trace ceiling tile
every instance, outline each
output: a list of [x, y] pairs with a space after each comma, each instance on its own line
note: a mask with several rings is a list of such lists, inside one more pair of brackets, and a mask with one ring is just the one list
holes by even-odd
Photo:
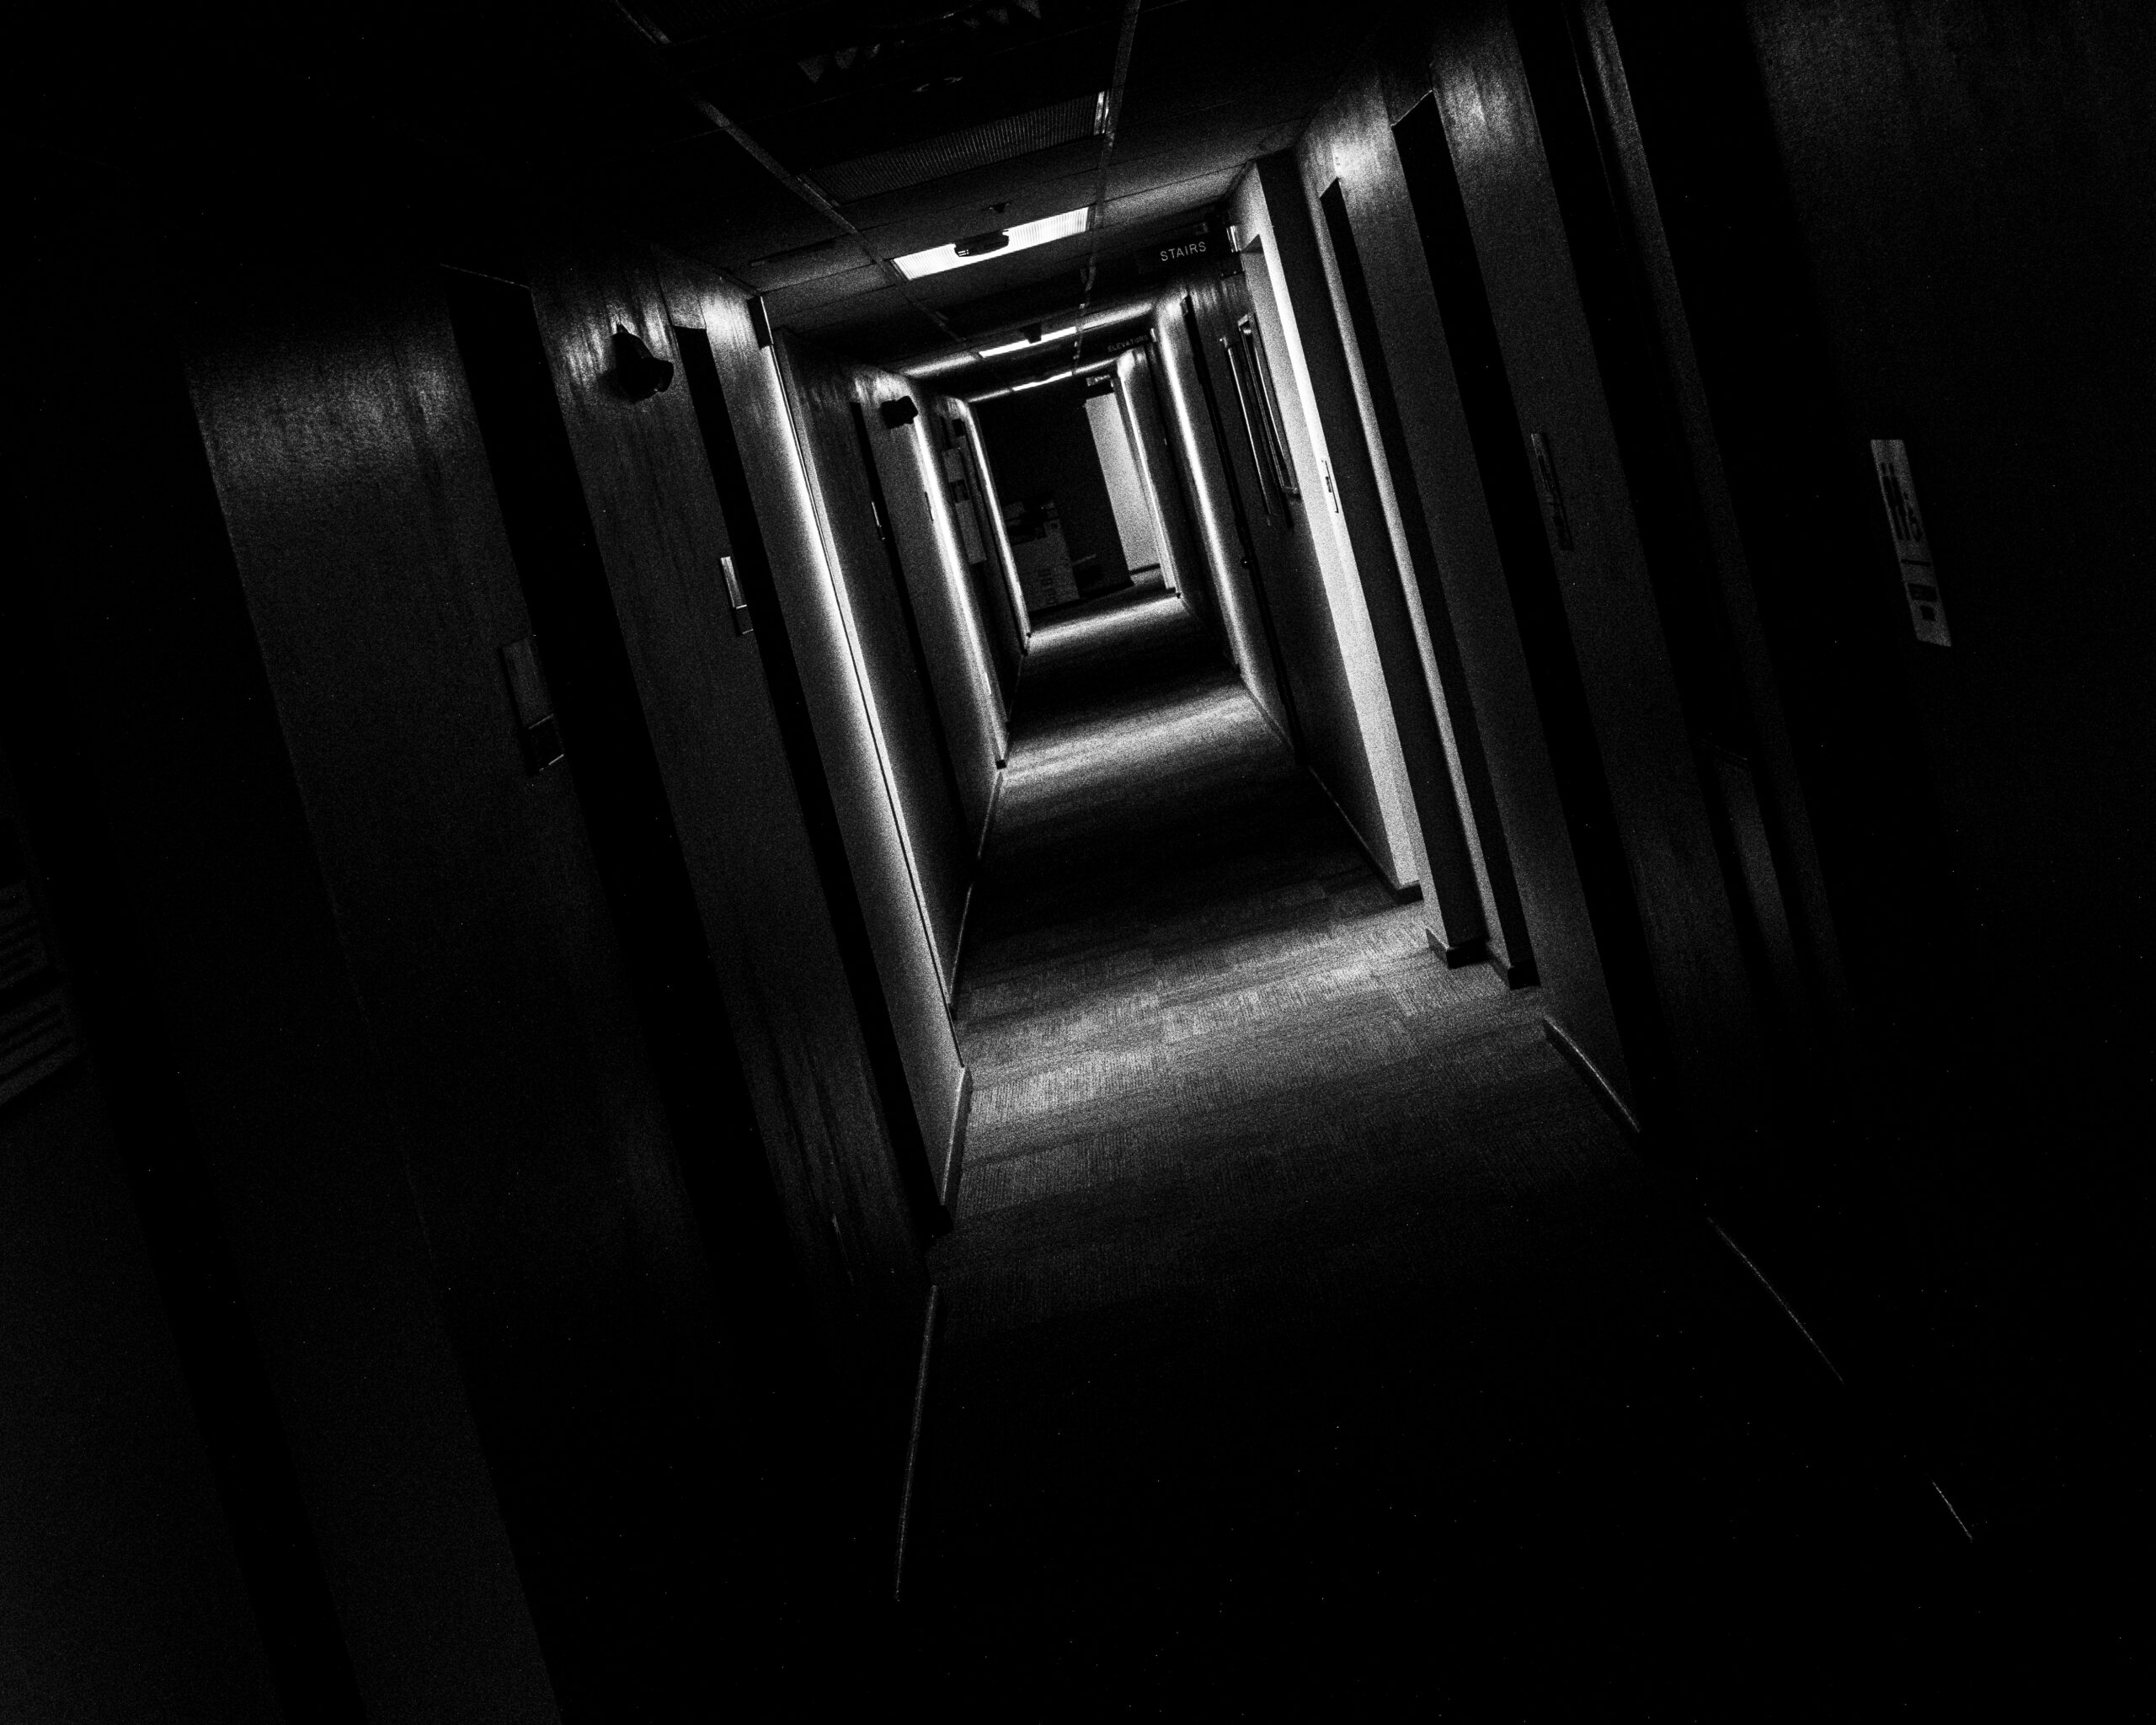
[[905, 187], [915, 186], [1094, 136], [1104, 115], [1103, 92], [1086, 92], [1075, 98], [908, 146], [828, 165], [814, 171], [815, 184], [833, 199], [848, 203]]
[[846, 215], [867, 232], [899, 223], [912, 223], [947, 211], [987, 212], [994, 203], [1025, 200], [1039, 206], [1039, 213], [1073, 206], [1042, 190], [1051, 182], [1069, 181], [1087, 184], [1097, 172], [1100, 152], [1099, 141], [1088, 137], [975, 170], [846, 205]]

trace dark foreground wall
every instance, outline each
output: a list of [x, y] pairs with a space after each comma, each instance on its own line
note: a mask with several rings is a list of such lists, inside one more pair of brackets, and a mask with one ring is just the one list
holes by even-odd
[[[1745, 8], [1757, 94], [1771, 132], [1770, 169], [1787, 185], [1780, 246], [1727, 198], [1727, 162], [1699, 148], [1668, 77], [1688, 67], [1684, 35], [1640, 7], [1614, 8], [1687, 292], [1716, 303], [1700, 341], [1717, 417], [1745, 427], [1741, 489], [1757, 528], [1746, 542], [1801, 615], [1797, 559], [1849, 570], [1834, 617], [1790, 622], [1792, 640], [1850, 642], [1838, 675], [1789, 678], [1812, 725], [1862, 797], [1852, 796], [1824, 842], [1851, 890], [1845, 926], [1878, 959], [1859, 956], [1870, 1014], [1906, 1071], [1939, 1060], [1974, 1105], [1915, 1132], [1926, 1210], [1949, 1204], [1953, 1258], [1935, 1320], [1991, 1354], [1997, 1259], [2037, 1252], [2045, 1267], [2009, 1298], [2048, 1306], [2052, 1338], [2100, 1336], [2148, 1225], [2150, 1104], [2151, 915], [2146, 883], [2156, 763], [2147, 649], [2156, 467], [2156, 236], [2145, 215], [2156, 168], [2156, 21], [2132, 4], [1949, 6], [1866, 0], [1817, 8], [1765, 3]], [[2147, 1386], [2147, 1364], [2072, 1346], [2052, 1387], [2030, 1392], [1998, 1377], [1983, 1394], [2067, 1409], [2059, 1429], [2027, 1437], [1998, 1482], [2004, 1502], [2023, 1501], [2048, 1454], [2094, 1505], [2138, 1471], [2113, 1447]], [[1932, 538], [1953, 646], [1918, 644], [1896, 581], [1867, 444], [1903, 438]], [[1812, 291], [1810, 345], [1774, 351], [1728, 318], [1727, 274], [1794, 251]], [[1770, 371], [1790, 418], [1742, 412]], [[1915, 836], [1870, 815], [1923, 800]], [[1819, 501], [1806, 518], [1790, 469]], [[2011, 1097], [2013, 1128], [1992, 1109]]]
[[[263, 1667], [291, 1718], [676, 1717], [718, 1664], [763, 1666], [802, 1588], [828, 1598], [864, 1579], [840, 1535], [894, 1519], [925, 1290], [918, 1250], [936, 1200], [924, 1165], [910, 1187], [845, 975], [837, 911], [759, 633], [739, 634], [717, 558], [746, 552], [749, 510], [728, 521], [690, 391], [644, 398], [619, 387], [609, 333], [625, 322], [663, 354], [699, 318], [718, 342], [777, 556], [814, 536], [799, 472], [778, 464], [776, 381], [735, 298], [656, 296], [654, 259], [499, 232], [447, 244], [421, 225], [348, 223], [339, 249], [116, 198], [61, 166], [37, 280], [134, 338], [36, 372], [28, 582], [10, 592], [8, 757], [29, 761], [32, 835], [71, 944], [107, 954], [84, 1017], [93, 1062], [136, 1076], [115, 1117], [151, 1257], [179, 1242], [179, 1281], [159, 1273], [254, 1620], [232, 1623], [232, 1558], [199, 1525], [201, 1491], [120, 1230], [109, 1225], [95, 1110], [77, 1110], [67, 1230], [114, 1268], [109, 1295], [73, 1311], [78, 1382], [21, 1445], [11, 1567], [65, 1535], [106, 1579], [9, 1571], [6, 1591], [80, 1614], [27, 1674], [52, 1717], [149, 1685], [222, 1717], [266, 1712]], [[163, 1521], [116, 1544], [109, 1494], [53, 1472], [58, 1434], [127, 1478], [129, 1439], [68, 1402], [108, 1379], [171, 1493]], [[31, 1306], [67, 1293], [56, 1265], [11, 1253]], [[555, 686], [533, 693], [504, 654], [535, 635]], [[131, 1578], [152, 1562], [185, 1597], [144, 1606]], [[98, 1673], [90, 1654], [117, 1636], [140, 1644], [133, 1665]], [[85, 1097], [80, 1071], [19, 1104], [41, 1109]], [[767, 570], [755, 608], [778, 617]]]
[[[76, 1027], [72, 1061], [0, 1106], [0, 1712], [13, 1719], [213, 1716], [238, 1722], [282, 1717], [152, 1249], [137, 1216], [104, 1079], [80, 1050], [84, 1015], [75, 953], [62, 943], [12, 777], [0, 759], [0, 894], [22, 893], [47, 964], [26, 976], [12, 942], [5, 1002], [9, 1012], [59, 980]], [[20, 747], [23, 715], [9, 702], [0, 722]], [[21, 666], [8, 663], [2, 674], [22, 693]], [[24, 938], [25, 926], [10, 916], [10, 933]]]
[[[2138, 191], [2151, 180], [2150, 25], [2129, 8], [1876, 4], [1468, 6], [1399, 29], [1313, 126], [1300, 152], [1311, 206], [1356, 243], [1381, 360], [1398, 386], [1395, 486], [1419, 494], [1433, 635], [1449, 633], [1553, 1009], [1771, 1272], [1985, 1541], [2064, 1536], [2081, 1501], [2135, 1502], [2114, 1438], [2144, 1370], [2116, 1330], [2128, 1239], [2147, 1214], [2144, 1171], [2114, 1149], [2146, 1136], [2148, 719], [2143, 691], [2153, 350], [2143, 306], [2156, 270]], [[1904, 438], [1932, 534], [1952, 646], [1919, 643], [1897, 572], [1869, 442]]]
[[[227, 1504], [287, 1712], [296, 1717], [415, 1717], [447, 1695], [475, 1707], [504, 1692], [541, 1718], [555, 1703], [440, 1292], [408, 1166], [412, 1141], [383, 1081], [377, 1044], [346, 960], [172, 329], [149, 327], [104, 376], [135, 405], [116, 432], [77, 368], [39, 378], [40, 445], [21, 451], [41, 499], [25, 601], [38, 692], [22, 750], [39, 761], [44, 853], [65, 864], [54, 895], [77, 952], [102, 955], [85, 968], [93, 1054], [115, 1077], [123, 1133], [157, 1180], [136, 1195], [146, 1234], [190, 1252], [170, 1302], [183, 1338], [201, 1349], [189, 1375], [207, 1429], [237, 1452], [242, 1501]], [[157, 243], [154, 211], [56, 168], [52, 178], [102, 221], [49, 229], [41, 280], [117, 317], [134, 284], [156, 282], [176, 305], [187, 275]], [[100, 532], [80, 537], [108, 461], [117, 459], [136, 479], [95, 506]], [[195, 1253], [221, 1238], [231, 1254], [228, 1279]]]

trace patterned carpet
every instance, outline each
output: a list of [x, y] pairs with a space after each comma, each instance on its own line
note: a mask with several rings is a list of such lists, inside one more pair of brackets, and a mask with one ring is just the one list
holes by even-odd
[[901, 1609], [908, 1654], [954, 1717], [1298, 1717], [1380, 1709], [1477, 1717], [1779, 1717], [1785, 1707], [1871, 1716], [1938, 1692], [1942, 1592], [1952, 1577], [1940, 1513], [1847, 1426], [1833, 1381], [1699, 1219], [1662, 1194], [1542, 1033], [1534, 991], [1508, 993], [1485, 968], [1448, 971], [1427, 951], [1417, 906], [1398, 905], [1176, 599], [1150, 587], [1098, 602], [1038, 633], [963, 975], [957, 1024], [977, 1088], [956, 1228], [933, 1259], [944, 1297]]

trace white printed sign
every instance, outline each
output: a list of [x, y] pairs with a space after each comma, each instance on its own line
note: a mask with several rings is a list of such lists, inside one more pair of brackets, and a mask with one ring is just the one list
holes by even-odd
[[1918, 506], [1903, 441], [1873, 440], [1870, 446], [1880, 489], [1896, 552], [1900, 576], [1916, 637], [1921, 641], [1945, 647], [1951, 644], [1932, 553], [1931, 542]]

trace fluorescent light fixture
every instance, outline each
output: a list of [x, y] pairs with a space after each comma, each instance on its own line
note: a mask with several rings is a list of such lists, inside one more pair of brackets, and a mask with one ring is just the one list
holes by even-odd
[[1135, 303], [1102, 312], [1095, 313], [1086, 319], [1083, 326], [1087, 333], [1151, 315], [1155, 307], [1151, 301], [1141, 301]]
[[1081, 331], [1089, 335], [1140, 318], [1150, 317], [1155, 307], [1148, 300], [1088, 316], [1080, 324], [1047, 331], [1038, 344], [1021, 339], [905, 364], [896, 368], [908, 377], [926, 377], [964, 369], [976, 364], [979, 359], [998, 357], [1072, 339]]
[[1090, 205], [1033, 222], [1019, 224], [1007, 230], [1009, 244], [996, 250], [969, 257], [960, 256], [952, 243], [892, 259], [894, 264], [909, 279], [915, 280], [993, 258], [1006, 258], [1019, 251], [1085, 232], [1088, 222]]
[[1023, 339], [980, 350], [980, 356], [985, 358], [1013, 353], [1030, 347], [1043, 346], [1075, 336], [1078, 332], [1075, 326], [1045, 332], [1038, 343], [1028, 341]]
[[1065, 380], [1075, 375], [1074, 370], [1068, 369], [1046, 377], [1023, 381], [1010, 386], [1013, 393], [1026, 390]]

